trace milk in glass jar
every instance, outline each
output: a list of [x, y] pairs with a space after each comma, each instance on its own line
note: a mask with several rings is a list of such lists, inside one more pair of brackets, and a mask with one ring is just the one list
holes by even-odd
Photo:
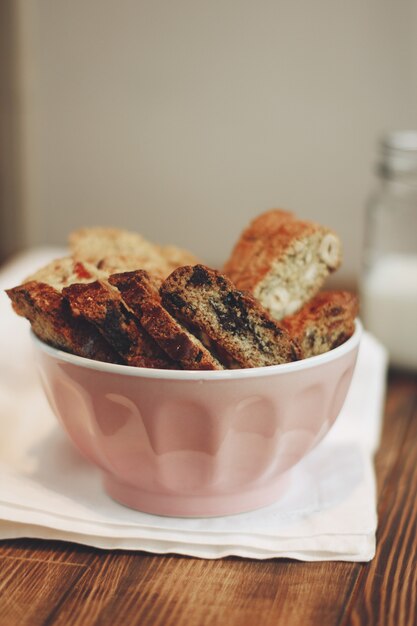
[[417, 370], [417, 131], [400, 131], [387, 134], [380, 143], [379, 186], [369, 202], [366, 221], [364, 265], [360, 283], [361, 306], [362, 314], [365, 326], [388, 348], [391, 366]]

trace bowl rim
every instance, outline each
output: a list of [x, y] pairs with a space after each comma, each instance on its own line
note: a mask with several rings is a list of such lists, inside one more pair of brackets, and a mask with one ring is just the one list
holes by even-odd
[[236, 380], [248, 378], [265, 377], [314, 368], [323, 364], [332, 362], [342, 357], [359, 346], [360, 341], [363, 331], [363, 326], [360, 320], [356, 318], [354, 332], [350, 338], [339, 346], [325, 353], [290, 363], [259, 367], [224, 370], [174, 370], [138, 367], [97, 361], [69, 353], [49, 345], [37, 337], [32, 330], [30, 334], [36, 349], [60, 361], [84, 368], [107, 373], [152, 379], [185, 381], [190, 380]]

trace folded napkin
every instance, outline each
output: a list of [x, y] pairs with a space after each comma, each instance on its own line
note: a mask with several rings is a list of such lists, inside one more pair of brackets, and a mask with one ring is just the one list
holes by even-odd
[[308, 561], [331, 560], [368, 561], [374, 556], [377, 519], [373, 457], [379, 442], [387, 360], [385, 349], [368, 333], [364, 334], [352, 385], [344, 407], [333, 428], [317, 448], [291, 470], [289, 488], [279, 501], [257, 511], [225, 517], [186, 519], [155, 516], [134, 511], [116, 503], [103, 492], [99, 471], [81, 457], [61, 430], [46, 401], [35, 371], [27, 322], [14, 314], [3, 289], [19, 283], [26, 275], [63, 251], [40, 249], [22, 255], [0, 272], [0, 539], [23, 537], [66, 540], [107, 549], [143, 550], [155, 553], [174, 553], [206, 558], [216, 558], [232, 555], [259, 559], [285, 557]]

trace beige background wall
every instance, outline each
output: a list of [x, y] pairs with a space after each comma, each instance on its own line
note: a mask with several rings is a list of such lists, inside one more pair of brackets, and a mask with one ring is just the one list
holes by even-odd
[[387, 128], [417, 127], [416, 1], [412, 0], [318, 0], [214, 0], [210, 2], [145, 0], [18, 0], [20, 57], [22, 185], [26, 244], [61, 243], [70, 229], [89, 224], [107, 224], [136, 229], [159, 242], [174, 242], [192, 249], [210, 263], [220, 263], [226, 256], [239, 230], [259, 211], [276, 206], [292, 209], [305, 218], [318, 220], [337, 229], [345, 243], [344, 279], [353, 280], [359, 268], [365, 198], [371, 187], [377, 137]]
[[21, 219], [20, 188], [19, 172], [20, 168], [19, 147], [19, 134], [20, 120], [18, 104], [19, 98], [18, 79], [19, 79], [16, 38], [16, 24], [13, 0], [0, 0], [0, 7], [0, 263], [24, 244]]

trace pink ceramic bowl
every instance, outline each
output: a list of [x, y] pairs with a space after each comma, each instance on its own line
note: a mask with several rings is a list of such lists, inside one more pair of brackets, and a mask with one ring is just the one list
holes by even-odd
[[102, 363], [75, 356], [50, 347], [34, 337], [36, 357], [44, 387], [52, 408], [76, 447], [93, 463], [102, 470], [106, 492], [120, 503], [148, 513], [178, 516], [210, 516], [237, 513], [265, 506], [278, 499], [285, 487], [287, 470], [305, 456], [327, 433], [342, 408], [352, 377], [361, 335], [361, 325], [357, 321], [354, 335], [343, 345], [325, 354], [294, 363], [260, 368], [214, 372], [154, 370]]

